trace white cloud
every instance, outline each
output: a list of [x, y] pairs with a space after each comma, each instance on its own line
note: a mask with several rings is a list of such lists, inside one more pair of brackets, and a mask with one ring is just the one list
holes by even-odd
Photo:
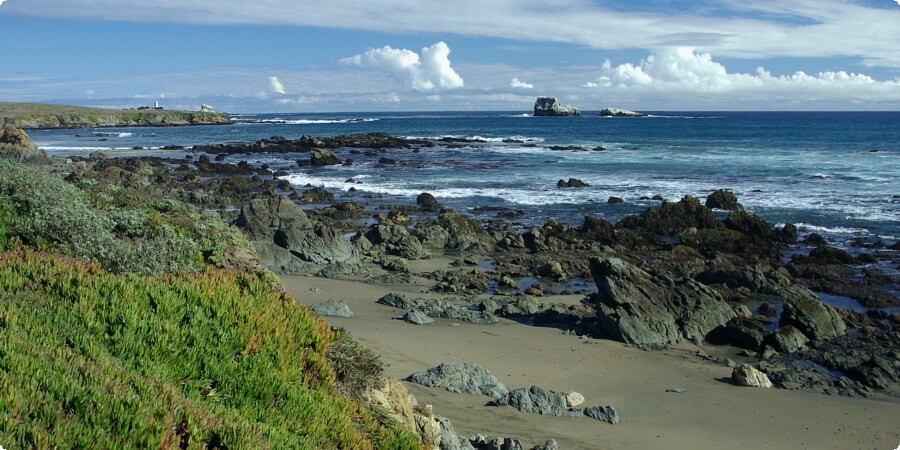
[[362, 54], [340, 60], [341, 65], [375, 69], [386, 72], [403, 79], [409, 87], [417, 91], [429, 91], [437, 89], [448, 89], [464, 87], [464, 80], [451, 66], [449, 55], [451, 51], [446, 43], [440, 41], [429, 47], [421, 49], [421, 55], [408, 49], [395, 49], [389, 46], [378, 49], [370, 49]]
[[533, 84], [522, 81], [521, 81], [516, 77], [515, 77], [510, 81], [510, 86], [514, 88], [527, 89], [533, 89], [534, 85]]
[[698, 53], [690, 48], [680, 47], [659, 50], [637, 64], [627, 63], [614, 66], [606, 59], [597, 79], [583, 84], [584, 88], [601, 89], [605, 92], [620, 94], [618, 98], [626, 98], [633, 102], [645, 102], [655, 97], [685, 98], [685, 103], [697, 101], [692, 95], [714, 95], [723, 105], [742, 106], [741, 101], [769, 101], [773, 107], [783, 109], [788, 102], [793, 105], [808, 105], [832, 102], [837, 105], [886, 102], [895, 104], [900, 101], [900, 79], [889, 81], [878, 81], [865, 74], [842, 71], [827, 71], [811, 74], [800, 71], [786, 75], [775, 75], [761, 66], [755, 73], [731, 73], [708, 53]]
[[277, 76], [270, 76], [268, 79], [268, 90], [270, 94], [276, 94], [285, 95], [286, 93], [284, 86]]
[[244, 0], [161, 0], [139, 3], [116, 0], [27, 0], [6, 5], [8, 13], [50, 17], [67, 17], [108, 20], [218, 24], [292, 25], [321, 27], [323, 23], [333, 28], [394, 33], [452, 33], [471, 36], [487, 36], [528, 41], [561, 42], [603, 49], [654, 48], [669, 45], [691, 46], [721, 57], [756, 58], [783, 57], [855, 57], [870, 65], [900, 68], [900, 54], [895, 47], [900, 38], [900, 11], [888, 6], [877, 7], [873, 1], [823, 0], [770, 0], [701, 2], [707, 5], [693, 7], [665, 6], [674, 2], [654, 2], [655, 10], [630, 11], [603, 6], [604, 2], [577, 0], [480, 1], [466, 0], [447, 2], [408, 0], [330, 0], [324, 3], [305, 0], [268, 0], [264, 2], [248, 2]]

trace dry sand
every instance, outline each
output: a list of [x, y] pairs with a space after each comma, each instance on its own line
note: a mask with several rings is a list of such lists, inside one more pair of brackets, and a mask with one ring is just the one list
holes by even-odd
[[[406, 383], [419, 402], [433, 404], [435, 413], [450, 419], [461, 436], [477, 434], [520, 438], [526, 448], [551, 438], [558, 440], [561, 449], [681, 448], [700, 449], [744, 448], [832, 449], [896, 449], [900, 443], [900, 400], [888, 396], [866, 399], [827, 396], [805, 392], [735, 387], [727, 381], [732, 370], [697, 358], [695, 347], [689, 345], [667, 351], [647, 352], [608, 340], [587, 340], [561, 333], [560, 329], [532, 327], [506, 320], [497, 325], [476, 325], [443, 320], [422, 327], [391, 319], [405, 312], [374, 303], [378, 298], [392, 291], [425, 296], [423, 286], [386, 286], [358, 281], [344, 281], [298, 276], [282, 276], [286, 286], [302, 303], [315, 303], [331, 299], [344, 299], [354, 312], [354, 318], [325, 318], [333, 325], [344, 327], [359, 341], [376, 352], [388, 365], [387, 374], [402, 379], [414, 372], [430, 368], [444, 362], [474, 362], [487, 368], [511, 389], [535, 385], [559, 391], [577, 390], [587, 398], [584, 406], [613, 405], [623, 420], [618, 426], [584, 418], [560, 418], [521, 413], [509, 407], [486, 407], [487, 397], [459, 394]], [[684, 393], [665, 392], [671, 388], [684, 388]]]

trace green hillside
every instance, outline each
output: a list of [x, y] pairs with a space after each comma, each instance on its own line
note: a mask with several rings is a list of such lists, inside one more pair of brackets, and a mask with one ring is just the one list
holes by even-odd
[[7, 125], [11, 125], [21, 129], [73, 128], [126, 126], [179, 126], [230, 123], [221, 113], [211, 112], [163, 110], [124, 110], [93, 108], [76, 106], [28, 103], [8, 103], [0, 102], [0, 123]]

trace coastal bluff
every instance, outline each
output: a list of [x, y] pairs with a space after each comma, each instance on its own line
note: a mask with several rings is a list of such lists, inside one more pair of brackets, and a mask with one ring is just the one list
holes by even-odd
[[210, 125], [230, 123], [228, 119], [222, 114], [215, 112], [163, 110], [122, 110], [46, 104], [24, 103], [10, 103], [0, 102], [0, 120], [3, 126], [11, 126], [21, 129], [93, 128], [98, 127]]
[[556, 98], [552, 97], [538, 97], [535, 102], [534, 109], [534, 116], [580, 116], [581, 114], [580, 110], [574, 106], [563, 104]]

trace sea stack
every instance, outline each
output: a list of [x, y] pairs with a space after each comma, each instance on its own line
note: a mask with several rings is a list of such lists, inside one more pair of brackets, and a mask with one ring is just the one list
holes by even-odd
[[534, 106], [534, 116], [580, 116], [581, 114], [580, 110], [573, 106], [560, 103], [558, 99], [553, 97], [538, 97]]
[[649, 115], [639, 112], [624, 109], [616, 108], [605, 108], [600, 112], [600, 116], [609, 117], [645, 117]]

